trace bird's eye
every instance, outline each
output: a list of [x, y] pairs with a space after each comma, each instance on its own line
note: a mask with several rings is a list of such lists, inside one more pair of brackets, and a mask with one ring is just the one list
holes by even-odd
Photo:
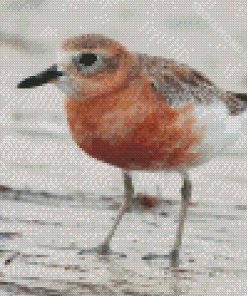
[[97, 55], [93, 53], [85, 53], [81, 54], [72, 58], [73, 63], [75, 64], [78, 70], [78, 71], [88, 73], [88, 72], [92, 72], [98, 69], [99, 66], [102, 65], [102, 58]]

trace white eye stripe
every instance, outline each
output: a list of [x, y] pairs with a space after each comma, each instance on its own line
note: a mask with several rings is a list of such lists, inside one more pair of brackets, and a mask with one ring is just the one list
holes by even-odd
[[78, 55], [78, 51], [70, 52], [58, 51], [57, 56], [57, 62], [60, 63], [71, 63], [72, 61], [73, 56], [74, 56]]

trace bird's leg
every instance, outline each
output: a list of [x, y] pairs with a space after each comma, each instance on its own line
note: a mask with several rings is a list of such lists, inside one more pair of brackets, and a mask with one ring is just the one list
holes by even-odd
[[124, 203], [121, 208], [116, 219], [114, 224], [111, 230], [104, 240], [102, 244], [92, 250], [83, 250], [78, 253], [81, 255], [88, 252], [95, 251], [101, 255], [105, 255], [109, 253], [110, 249], [110, 243], [117, 229], [117, 228], [126, 212], [130, 212], [132, 207], [132, 199], [134, 192], [134, 187], [133, 189], [131, 174], [130, 176], [129, 172], [125, 172], [123, 173], [124, 179]]
[[186, 219], [188, 206], [191, 196], [192, 186], [188, 173], [184, 173], [183, 176], [184, 184], [181, 190], [181, 194], [182, 198], [181, 203], [181, 208], [179, 218], [179, 224], [176, 235], [174, 247], [172, 251], [170, 253], [170, 267], [178, 267], [179, 265], [179, 252], [181, 247], [182, 241], [182, 237], [184, 230], [184, 224]]
[[124, 172], [124, 203], [121, 208], [119, 212], [115, 222], [110, 232], [105, 239], [102, 245], [101, 246], [103, 253], [106, 251], [106, 253], [109, 249], [109, 246], [113, 236], [114, 236], [115, 232], [123, 217], [126, 212], [130, 212], [132, 207], [132, 197], [134, 193], [134, 189], [132, 183], [132, 179], [129, 173], [128, 172]]

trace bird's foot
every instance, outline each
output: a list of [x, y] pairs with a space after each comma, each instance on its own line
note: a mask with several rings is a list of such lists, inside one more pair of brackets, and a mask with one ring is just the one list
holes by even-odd
[[78, 255], [94, 254], [103, 255], [118, 255], [122, 257], [126, 257], [126, 255], [122, 253], [115, 252], [111, 250], [110, 249], [108, 245], [105, 245], [103, 244], [96, 247], [88, 249], [84, 249], [78, 252]]
[[148, 253], [148, 254], [142, 257], [142, 260], [158, 260], [160, 259], [165, 260], [163, 259], [167, 260], [169, 259], [169, 255], [161, 255], [152, 253]]
[[148, 254], [142, 257], [142, 260], [169, 260], [169, 263], [170, 267], [176, 268], [179, 267], [179, 250], [173, 250], [168, 254], [170, 255], [162, 255], [151, 253]]
[[94, 247], [90, 249], [84, 249], [78, 252], [78, 255], [82, 255], [94, 253], [101, 255], [107, 255], [111, 252], [109, 246], [107, 245], [101, 244], [103, 245], [100, 245], [96, 247]]

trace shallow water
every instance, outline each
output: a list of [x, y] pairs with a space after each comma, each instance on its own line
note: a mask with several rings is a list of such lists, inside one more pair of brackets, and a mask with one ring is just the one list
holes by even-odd
[[[0, 224], [0, 241], [1, 245], [0, 268], [0, 295], [63, 295], [223, 295], [246, 295], [246, 213], [247, 209], [245, 205], [223, 204], [212, 203], [206, 200], [190, 207], [183, 242], [180, 268], [169, 271], [167, 259], [142, 260], [144, 256], [151, 253], [167, 255], [172, 246], [176, 227], [178, 222], [179, 201], [161, 202], [158, 207], [148, 210], [143, 210], [136, 205], [131, 213], [126, 214], [117, 232], [111, 245], [112, 249], [120, 254], [108, 256], [86, 255], [78, 257], [77, 252], [82, 248], [95, 246], [100, 242], [109, 229], [117, 209], [121, 203], [121, 196], [111, 197], [92, 194], [49, 196], [27, 193], [16, 196], [12, 193], [1, 193]], [[9, 265], [5, 265], [5, 260], [14, 256], [16, 252], [20, 252]]]

